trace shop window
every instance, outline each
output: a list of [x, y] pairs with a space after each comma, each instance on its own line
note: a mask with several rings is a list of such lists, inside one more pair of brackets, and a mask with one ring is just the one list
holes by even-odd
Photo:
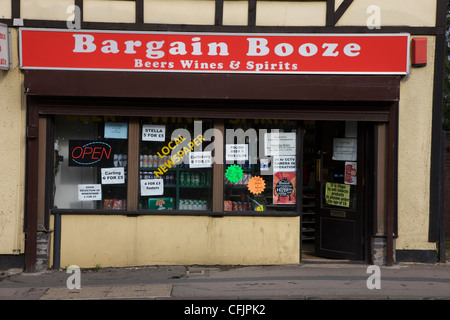
[[297, 199], [297, 146], [297, 122], [284, 120], [263, 120], [235, 119], [226, 121], [225, 127], [224, 174], [224, 211], [295, 211]]
[[128, 150], [128, 124], [126, 119], [117, 117], [83, 116], [67, 116], [55, 116], [55, 139], [54, 144], [55, 148], [54, 185], [54, 207], [61, 209], [126, 209]]
[[298, 122], [285, 120], [231, 119], [226, 120], [171, 117], [142, 117], [137, 120], [107, 116], [65, 116], [55, 116], [54, 144], [55, 148], [54, 185], [53, 191], [54, 209], [120, 209], [129, 212], [138, 211], [142, 214], [153, 214], [157, 210], [176, 211], [182, 214], [230, 211], [242, 213], [296, 211], [298, 194], [297, 185], [299, 156], [298, 143]]
[[212, 211], [212, 189], [213, 169], [212, 151], [208, 149], [203, 133], [213, 127], [213, 121], [188, 118], [142, 118], [140, 134], [141, 139], [140, 148], [139, 197], [139, 208], [153, 210]]

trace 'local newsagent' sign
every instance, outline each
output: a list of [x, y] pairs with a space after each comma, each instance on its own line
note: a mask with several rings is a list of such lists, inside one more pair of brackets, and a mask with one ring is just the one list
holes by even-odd
[[21, 28], [20, 32], [22, 69], [40, 69], [120, 71], [167, 72], [218, 72], [306, 74], [408, 74], [409, 34], [242, 34], [206, 33], [131, 32], [39, 29]]

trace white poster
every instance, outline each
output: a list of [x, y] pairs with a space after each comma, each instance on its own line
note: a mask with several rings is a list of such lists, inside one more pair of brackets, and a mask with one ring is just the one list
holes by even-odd
[[165, 126], [163, 125], [143, 125], [142, 128], [142, 141], [165, 141]]
[[105, 122], [104, 133], [104, 138], [119, 139], [127, 139], [127, 134], [128, 124], [125, 122]]
[[192, 168], [210, 168], [212, 164], [212, 158], [211, 151], [207, 151], [205, 152], [190, 152], [189, 155], [189, 167]]
[[0, 70], [9, 70], [11, 66], [11, 50], [9, 36], [10, 38], [10, 33], [9, 33], [7, 25], [3, 24], [0, 24]]
[[102, 184], [121, 184], [125, 183], [125, 179], [124, 168], [122, 167], [117, 167], [113, 168], [102, 168], [101, 171], [101, 178]]
[[349, 138], [337, 138], [333, 139], [333, 155], [332, 159], [334, 160], [343, 161], [356, 161], [357, 159], [357, 139]]
[[102, 200], [102, 191], [101, 184], [82, 184], [78, 185], [78, 200], [81, 201], [95, 201]]
[[164, 193], [164, 179], [146, 179], [140, 181], [141, 192], [141, 196], [146, 196], [163, 195]]
[[296, 155], [296, 133], [292, 132], [292, 133], [279, 132], [277, 133], [265, 133], [264, 138], [265, 136], [265, 156], [273, 156], [277, 155], [281, 156], [290, 155]]
[[295, 172], [296, 170], [296, 156], [274, 156], [273, 159], [273, 172]]
[[226, 151], [226, 160], [229, 161], [243, 161], [248, 160], [248, 145], [246, 144], [226, 144], [225, 153]]

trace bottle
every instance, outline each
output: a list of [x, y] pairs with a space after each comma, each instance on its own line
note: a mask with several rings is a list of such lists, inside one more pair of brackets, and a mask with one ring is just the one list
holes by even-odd
[[180, 175], [180, 183], [181, 185], [185, 185], [186, 183], [186, 176], [184, 171], [182, 171]]
[[194, 185], [198, 186], [200, 181], [199, 177], [199, 173], [194, 173], [194, 178], [193, 185]]
[[149, 155], [148, 157], [149, 159], [148, 163], [148, 167], [156, 167], [155, 164], [155, 157], [153, 155]]
[[199, 184], [201, 185], [205, 185], [206, 184], [205, 181], [205, 172], [201, 172], [200, 175], [200, 180]]
[[145, 155], [143, 157], [143, 167], [148, 167], [148, 157], [149, 156]]
[[186, 172], [185, 175], [185, 179], [186, 183], [184, 184], [188, 185], [191, 185], [191, 176], [190, 172]]

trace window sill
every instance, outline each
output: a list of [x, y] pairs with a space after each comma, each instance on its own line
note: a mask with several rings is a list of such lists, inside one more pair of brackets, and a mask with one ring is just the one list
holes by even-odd
[[122, 215], [132, 217], [147, 215], [156, 215], [179, 216], [205, 216], [216, 217], [239, 216], [250, 216], [273, 217], [296, 217], [301, 215], [298, 212], [294, 211], [266, 211], [262, 212], [250, 211], [232, 211], [216, 212], [206, 211], [184, 210], [141, 210], [137, 211], [117, 210], [93, 209], [52, 209], [50, 214], [57, 215]]

